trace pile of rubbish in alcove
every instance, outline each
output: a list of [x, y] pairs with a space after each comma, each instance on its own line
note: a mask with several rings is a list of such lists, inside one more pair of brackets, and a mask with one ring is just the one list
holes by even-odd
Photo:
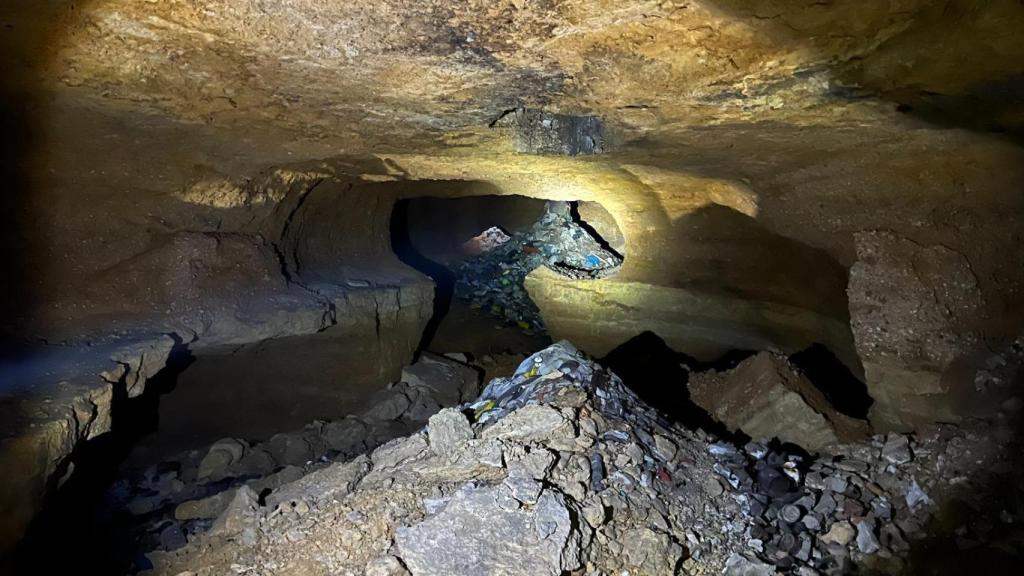
[[585, 227], [576, 216], [573, 203], [554, 201], [546, 204], [544, 214], [529, 230], [508, 235], [499, 228], [488, 229], [466, 243], [465, 250], [476, 255], [465, 261], [456, 269], [455, 296], [468, 301], [498, 317], [527, 331], [544, 331], [545, 327], [537, 307], [530, 299], [523, 285], [526, 274], [543, 265], [564, 276], [580, 279], [598, 279], [612, 275], [621, 267], [623, 257]]

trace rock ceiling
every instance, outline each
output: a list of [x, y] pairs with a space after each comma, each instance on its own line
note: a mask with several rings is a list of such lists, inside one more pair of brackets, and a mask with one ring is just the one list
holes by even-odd
[[9, 2], [7, 41], [14, 44], [16, 63], [32, 67], [45, 87], [71, 86], [110, 102], [166, 113], [179, 119], [224, 125], [288, 127], [310, 138], [344, 137], [351, 148], [384, 144], [401, 147], [410, 137], [452, 138], [452, 133], [484, 127], [505, 109], [524, 105], [600, 115], [617, 127], [625, 141], [684, 127], [740, 122], [847, 125], [895, 123], [896, 108], [925, 116], [957, 108], [949, 122], [1012, 130], [1020, 127], [1020, 111], [1010, 109], [1024, 69], [1021, 57], [1024, 11], [1018, 2], [876, 0], [869, 2], [793, 1], [746, 2], [741, 0], [674, 1], [387, 0], [383, 1], [254, 0], [101, 0], [66, 2], [49, 1], [49, 17], [40, 19], [39, 2]]

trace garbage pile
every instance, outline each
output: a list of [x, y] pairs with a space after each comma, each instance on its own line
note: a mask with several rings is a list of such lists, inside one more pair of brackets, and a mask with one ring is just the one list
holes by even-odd
[[504, 237], [486, 232], [470, 241], [475, 251], [479, 248], [480, 254], [465, 261], [456, 269], [455, 296], [468, 301], [498, 317], [525, 330], [544, 330], [544, 325], [536, 306], [530, 299], [523, 286], [525, 276], [539, 266], [544, 265], [565, 276], [581, 279], [594, 279], [606, 277], [616, 272], [622, 263], [622, 257], [606, 248], [573, 218], [570, 202], [548, 202], [544, 213], [529, 231], [517, 233]]
[[[493, 379], [477, 399], [434, 413], [425, 428], [383, 444], [369, 453], [320, 467], [298, 479], [260, 492], [248, 483], [237, 488], [207, 533], [191, 535], [179, 550], [150, 552], [155, 574], [203, 576], [217, 574], [513, 575], [708, 574], [746, 575], [793, 574], [844, 574], [856, 571], [899, 572], [908, 547], [923, 534], [930, 514], [949, 495], [981, 492], [967, 471], [1000, 469], [1002, 456], [989, 437], [945, 426], [923, 439], [896, 434], [866, 442], [839, 445], [833, 455], [813, 457], [771, 442], [752, 442], [742, 448], [668, 421], [644, 403], [613, 374], [562, 341], [526, 359], [510, 377]], [[1001, 516], [1007, 536], [998, 545], [1019, 547], [1019, 510], [1006, 510]], [[957, 532], [966, 545], [983, 536], [973, 524]]]

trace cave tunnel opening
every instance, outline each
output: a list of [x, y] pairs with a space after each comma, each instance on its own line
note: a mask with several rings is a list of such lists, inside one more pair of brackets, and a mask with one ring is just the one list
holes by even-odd
[[[527, 353], [550, 342], [547, 326], [523, 283], [526, 275], [544, 265], [564, 276], [593, 280], [613, 275], [623, 263], [624, 239], [610, 214], [597, 203], [548, 201], [521, 196], [484, 195], [451, 198], [417, 197], [398, 200], [393, 209], [390, 224], [391, 248], [404, 263], [432, 278], [436, 285], [432, 316], [424, 332], [419, 349], [442, 352], [455, 349], [479, 355], [490, 352]], [[483, 338], [480, 331], [486, 324], [496, 337]]]

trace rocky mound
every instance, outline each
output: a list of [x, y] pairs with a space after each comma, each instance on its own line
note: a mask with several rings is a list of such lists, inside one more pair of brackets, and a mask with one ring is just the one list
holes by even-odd
[[925, 523], [938, 500], [956, 491], [970, 492], [976, 479], [963, 475], [983, 462], [998, 464], [999, 450], [985, 437], [947, 428], [918, 441], [898, 434], [867, 442], [838, 445], [835, 455], [810, 456], [781, 450], [777, 443], [752, 442], [742, 448], [668, 422], [643, 402], [612, 373], [587, 359], [564, 341], [525, 359], [512, 377], [492, 379], [476, 402], [442, 410], [431, 417], [426, 428], [343, 462], [336, 462], [263, 494], [242, 485], [210, 530], [176, 551], [151, 553], [155, 574], [191, 575], [234, 574], [365, 574], [369, 575], [592, 574], [837, 574], [858, 570], [899, 571], [911, 541], [924, 535]]

